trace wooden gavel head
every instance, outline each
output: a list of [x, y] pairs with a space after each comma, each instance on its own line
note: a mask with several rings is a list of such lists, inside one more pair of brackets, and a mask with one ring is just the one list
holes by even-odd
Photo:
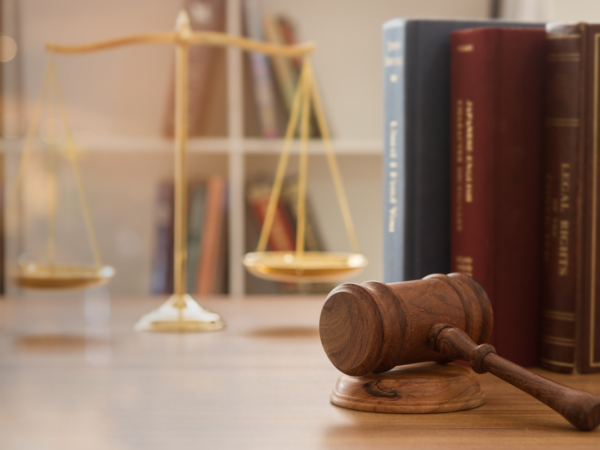
[[455, 273], [447, 275], [437, 274], [428, 276], [421, 280], [386, 284], [372, 281], [359, 284], [343, 284], [334, 289], [327, 297], [320, 318], [320, 333], [321, 341], [327, 355], [334, 366], [347, 375], [357, 376], [385, 372], [396, 366], [425, 361], [448, 361], [448, 357], [440, 354], [428, 344], [428, 333], [435, 324], [447, 324], [464, 331], [477, 344], [487, 343], [491, 335], [493, 324], [493, 313], [488, 297], [479, 283], [465, 274]]

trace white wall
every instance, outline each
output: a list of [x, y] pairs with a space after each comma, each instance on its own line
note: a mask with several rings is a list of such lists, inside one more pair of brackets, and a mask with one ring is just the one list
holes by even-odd
[[501, 11], [502, 18], [512, 19], [536, 21], [556, 22], [560, 21], [569, 22], [577, 22], [581, 21], [592, 22], [596, 22], [600, 21], [600, 2], [596, 0], [502, 0]]

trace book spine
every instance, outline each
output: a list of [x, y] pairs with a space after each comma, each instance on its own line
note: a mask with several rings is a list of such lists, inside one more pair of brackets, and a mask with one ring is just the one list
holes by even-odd
[[191, 293], [195, 292], [197, 277], [201, 238], [202, 234], [203, 220], [205, 213], [205, 204], [206, 190], [204, 184], [193, 184], [190, 189], [190, 199], [188, 219], [187, 270], [187, 292]]
[[581, 199], [583, 178], [581, 154], [584, 146], [583, 129], [583, 87], [584, 26], [572, 26], [554, 25], [548, 27], [547, 36], [546, 59], [547, 63], [546, 132], [544, 175], [544, 237], [543, 260], [544, 267], [541, 354], [541, 365], [546, 369], [569, 374], [575, 372], [576, 334], [576, 306], [581, 297], [580, 278], [582, 269], [579, 255], [581, 243]]
[[[252, 75], [255, 101], [258, 109], [259, 121], [263, 137], [267, 138], [271, 138], [279, 136], [277, 125], [275, 101], [274, 85], [269, 66], [269, 61], [267, 56], [263, 54], [255, 52], [249, 52], [248, 54]], [[263, 25], [260, 4], [259, 0], [246, 0], [244, 6], [246, 35], [253, 40], [264, 41]]]
[[198, 264], [198, 273], [195, 293], [199, 295], [209, 295], [215, 293], [216, 283], [216, 279], [223, 227], [225, 211], [224, 210], [226, 190], [225, 181], [219, 176], [210, 177], [207, 183], [207, 194], [202, 237], [201, 236], [200, 256]]
[[[278, 203], [273, 221], [271, 233], [268, 242], [268, 247], [270, 251], [295, 251], [295, 236], [293, 223], [288, 213], [280, 200]], [[248, 187], [248, 202], [255, 218], [260, 227], [262, 228], [265, 218], [270, 195], [270, 185], [259, 181], [258, 183], [252, 184]]]
[[214, 293], [219, 294], [225, 294], [229, 292], [228, 284], [229, 280], [228, 275], [228, 247], [228, 222], [229, 218], [228, 209], [229, 211], [228, 202], [229, 196], [228, 191], [228, 187], [226, 184], [222, 192], [221, 207], [223, 214], [221, 225], [221, 240], [218, 253], [215, 276], [215, 286]]
[[[305, 213], [305, 251], [316, 252], [325, 251], [318, 231], [312, 206], [308, 198], [306, 198]], [[285, 180], [280, 197], [281, 201], [285, 204], [287, 211], [293, 223], [296, 224], [298, 219], [298, 196], [299, 184], [297, 179]]]
[[475, 277], [487, 292], [494, 310], [494, 330], [491, 340], [501, 355], [522, 366], [537, 365], [539, 358], [539, 331], [541, 292], [542, 169], [543, 89], [545, 31], [531, 29], [482, 28], [451, 33], [452, 100], [451, 179], [451, 248], [452, 270], [465, 272]]
[[[188, 108], [188, 132], [190, 136], [199, 136], [202, 132], [204, 123], [210, 118], [214, 111], [207, 111], [206, 105], [211, 92], [211, 73], [215, 68], [215, 64], [218, 54], [218, 49], [212, 45], [190, 46], [189, 53]], [[225, 0], [185, 0], [183, 7], [187, 12], [190, 18], [190, 24], [193, 31], [223, 32], [225, 28]], [[164, 124], [164, 135], [173, 137], [175, 131], [175, 103], [174, 82], [171, 82]]]
[[174, 199], [173, 184], [170, 182], [164, 182], [158, 185], [158, 192], [156, 204], [155, 223], [156, 237], [153, 262], [152, 266], [151, 285], [150, 289], [152, 294], [166, 294], [171, 293], [172, 289], [173, 273], [173, 237]]
[[[290, 113], [298, 81], [298, 73], [290, 58], [273, 56], [271, 59], [277, 84], [286, 107], [288, 114]], [[278, 24], [274, 16], [270, 15], [265, 15], [264, 20], [264, 30], [267, 41], [273, 44], [280, 45], [284, 44]]]
[[[495, 101], [494, 88], [495, 84], [497, 35], [490, 36], [479, 30], [471, 33], [455, 32], [451, 34], [451, 237], [451, 272], [462, 272], [474, 277], [487, 292], [495, 312], [496, 308], [494, 292], [494, 211], [495, 207], [494, 152], [495, 145], [492, 125], [494, 121]], [[491, 340], [495, 343], [494, 333]]]
[[[281, 36], [285, 45], [293, 46], [297, 44], [296, 35], [295, 29], [290, 20], [285, 17], [278, 17], [278, 25], [280, 30]], [[300, 58], [290, 58], [290, 60], [298, 72], [301, 70], [302, 62]]]
[[[599, 215], [600, 209], [599, 199], [600, 185], [600, 138], [598, 131], [600, 116], [600, 26], [596, 24], [585, 25], [581, 24], [582, 28], [587, 29], [587, 33], [582, 33], [583, 49], [580, 58], [585, 73], [584, 86], [585, 95], [581, 101], [585, 103], [585, 112], [580, 116], [586, 120], [581, 125], [585, 134], [585, 150], [580, 155], [581, 166], [580, 175], [574, 181], [581, 190], [583, 227], [580, 247], [582, 259], [581, 266], [582, 294], [576, 308], [576, 368], [579, 373], [593, 373], [600, 372], [600, 303], [598, 293], [600, 286], [597, 282], [600, 278], [600, 253], [598, 244], [600, 235]], [[570, 55], [569, 58], [576, 59], [578, 55]]]
[[404, 177], [405, 169], [405, 143], [403, 137], [405, 133], [404, 128], [405, 100], [404, 96], [405, 86], [405, 46], [406, 22], [402, 20], [397, 20], [386, 23], [383, 32], [384, 137], [383, 178], [383, 206], [384, 276], [384, 282], [388, 283], [393, 282], [405, 281], [405, 261], [404, 257], [405, 225], [405, 194], [406, 186]]

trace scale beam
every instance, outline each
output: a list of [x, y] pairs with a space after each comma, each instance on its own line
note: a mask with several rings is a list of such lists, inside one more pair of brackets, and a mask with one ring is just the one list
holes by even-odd
[[308, 43], [292, 46], [286, 46], [262, 42], [238, 36], [233, 36], [216, 32], [192, 32], [185, 34], [174, 32], [168, 33], [153, 33], [133, 35], [78, 45], [65, 45], [46, 42], [45, 47], [47, 51], [59, 54], [79, 54], [111, 49], [127, 46], [141, 44], [199, 45], [208, 45], [226, 47], [236, 47], [244, 50], [262, 53], [274, 56], [299, 58], [310, 55], [317, 46], [313, 43]]

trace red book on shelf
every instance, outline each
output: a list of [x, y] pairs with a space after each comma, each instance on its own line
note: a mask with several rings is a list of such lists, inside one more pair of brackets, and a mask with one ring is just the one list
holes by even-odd
[[523, 366], [536, 365], [539, 361], [543, 195], [542, 180], [545, 31], [541, 29], [499, 28], [492, 27], [452, 32], [451, 40], [451, 270], [470, 274], [479, 281], [488, 294], [494, 310], [494, 328], [491, 342], [502, 356]]
[[[280, 201], [278, 203], [274, 218], [271, 232], [269, 236], [268, 247], [270, 251], [295, 251], [295, 238], [294, 225], [287, 210]], [[264, 223], [267, 208], [271, 191], [271, 187], [265, 182], [259, 181], [248, 186], [248, 201], [258, 224], [262, 227]]]

